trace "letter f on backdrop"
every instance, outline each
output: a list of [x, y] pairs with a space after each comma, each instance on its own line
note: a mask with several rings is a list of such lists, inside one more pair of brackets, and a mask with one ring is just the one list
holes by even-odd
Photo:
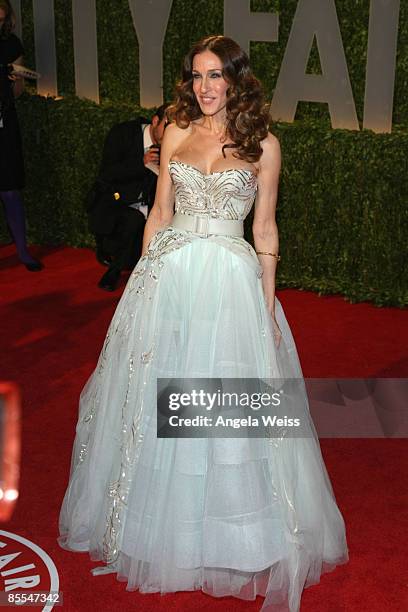
[[[271, 106], [272, 119], [293, 122], [295, 115], [299, 100], [307, 101], [327, 102], [333, 128], [341, 128], [359, 130], [359, 126], [342, 41], [334, 0], [299, 0], [296, 10]], [[305, 74], [314, 38], [316, 37], [322, 71], [321, 75]]]

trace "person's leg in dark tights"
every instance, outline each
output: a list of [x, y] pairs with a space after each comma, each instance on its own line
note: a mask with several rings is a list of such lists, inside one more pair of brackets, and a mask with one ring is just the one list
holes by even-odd
[[19, 190], [10, 190], [8, 191], [0, 191], [0, 197], [4, 204], [7, 223], [15, 243], [19, 258], [25, 265], [35, 265], [40, 263], [31, 256], [27, 248], [25, 215], [23, 203]]

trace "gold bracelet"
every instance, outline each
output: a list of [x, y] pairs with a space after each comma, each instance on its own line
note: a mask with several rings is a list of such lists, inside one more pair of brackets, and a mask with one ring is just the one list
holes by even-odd
[[281, 260], [281, 256], [278, 254], [273, 253], [269, 252], [266, 252], [256, 251], [256, 254], [259, 255], [268, 255], [277, 258], [277, 261], [279, 261]]

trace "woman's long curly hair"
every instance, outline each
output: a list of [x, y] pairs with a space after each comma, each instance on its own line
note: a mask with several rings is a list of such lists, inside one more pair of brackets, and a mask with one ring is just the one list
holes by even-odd
[[4, 39], [8, 38], [13, 31], [15, 27], [15, 14], [13, 9], [9, 1], [10, 0], [0, 0], [0, 9], [3, 9], [5, 13], [5, 20], [3, 25], [0, 29], [0, 38]]
[[263, 92], [260, 83], [250, 69], [248, 56], [238, 44], [230, 38], [222, 36], [209, 36], [196, 43], [185, 57], [182, 70], [182, 78], [176, 87], [176, 99], [174, 103], [168, 110], [169, 118], [176, 121], [177, 125], [182, 128], [187, 128], [191, 122], [203, 116], [203, 115], [193, 90], [193, 79], [192, 70], [194, 56], [208, 50], [215, 54], [221, 61], [223, 65], [222, 75], [229, 85], [227, 92], [226, 115], [226, 133], [233, 143], [224, 145], [222, 151], [225, 158], [224, 148], [236, 148], [235, 157], [251, 162], [258, 161], [262, 153], [261, 142], [268, 134], [269, 113], [264, 101]]

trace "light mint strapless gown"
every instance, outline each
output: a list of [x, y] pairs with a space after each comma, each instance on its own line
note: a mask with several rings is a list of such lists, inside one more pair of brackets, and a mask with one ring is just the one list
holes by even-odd
[[[283, 336], [279, 347], [275, 346], [271, 321], [263, 294], [260, 265], [252, 247], [241, 237], [211, 235], [206, 237], [170, 226], [154, 235], [146, 255], [140, 259], [129, 280], [109, 328], [96, 368], [82, 392], [70, 476], [60, 515], [60, 545], [70, 550], [89, 551], [93, 560], [103, 560], [106, 565], [98, 573], [115, 572], [130, 590], [137, 589], [144, 593], [201, 590], [216, 597], [230, 595], [249, 600], [265, 595], [262, 611], [299, 610], [302, 589], [318, 582], [321, 574], [348, 559], [344, 522], [337, 506], [308, 407], [306, 393], [299, 411], [310, 426], [309, 438], [163, 439], [156, 436], [156, 377], [302, 378], [295, 344], [280, 303], [276, 299], [276, 317]], [[175, 189], [175, 209], [181, 214], [242, 221], [252, 208], [257, 188], [257, 176], [249, 170], [233, 169], [205, 175], [194, 167], [179, 161], [170, 161], [169, 168]]]

